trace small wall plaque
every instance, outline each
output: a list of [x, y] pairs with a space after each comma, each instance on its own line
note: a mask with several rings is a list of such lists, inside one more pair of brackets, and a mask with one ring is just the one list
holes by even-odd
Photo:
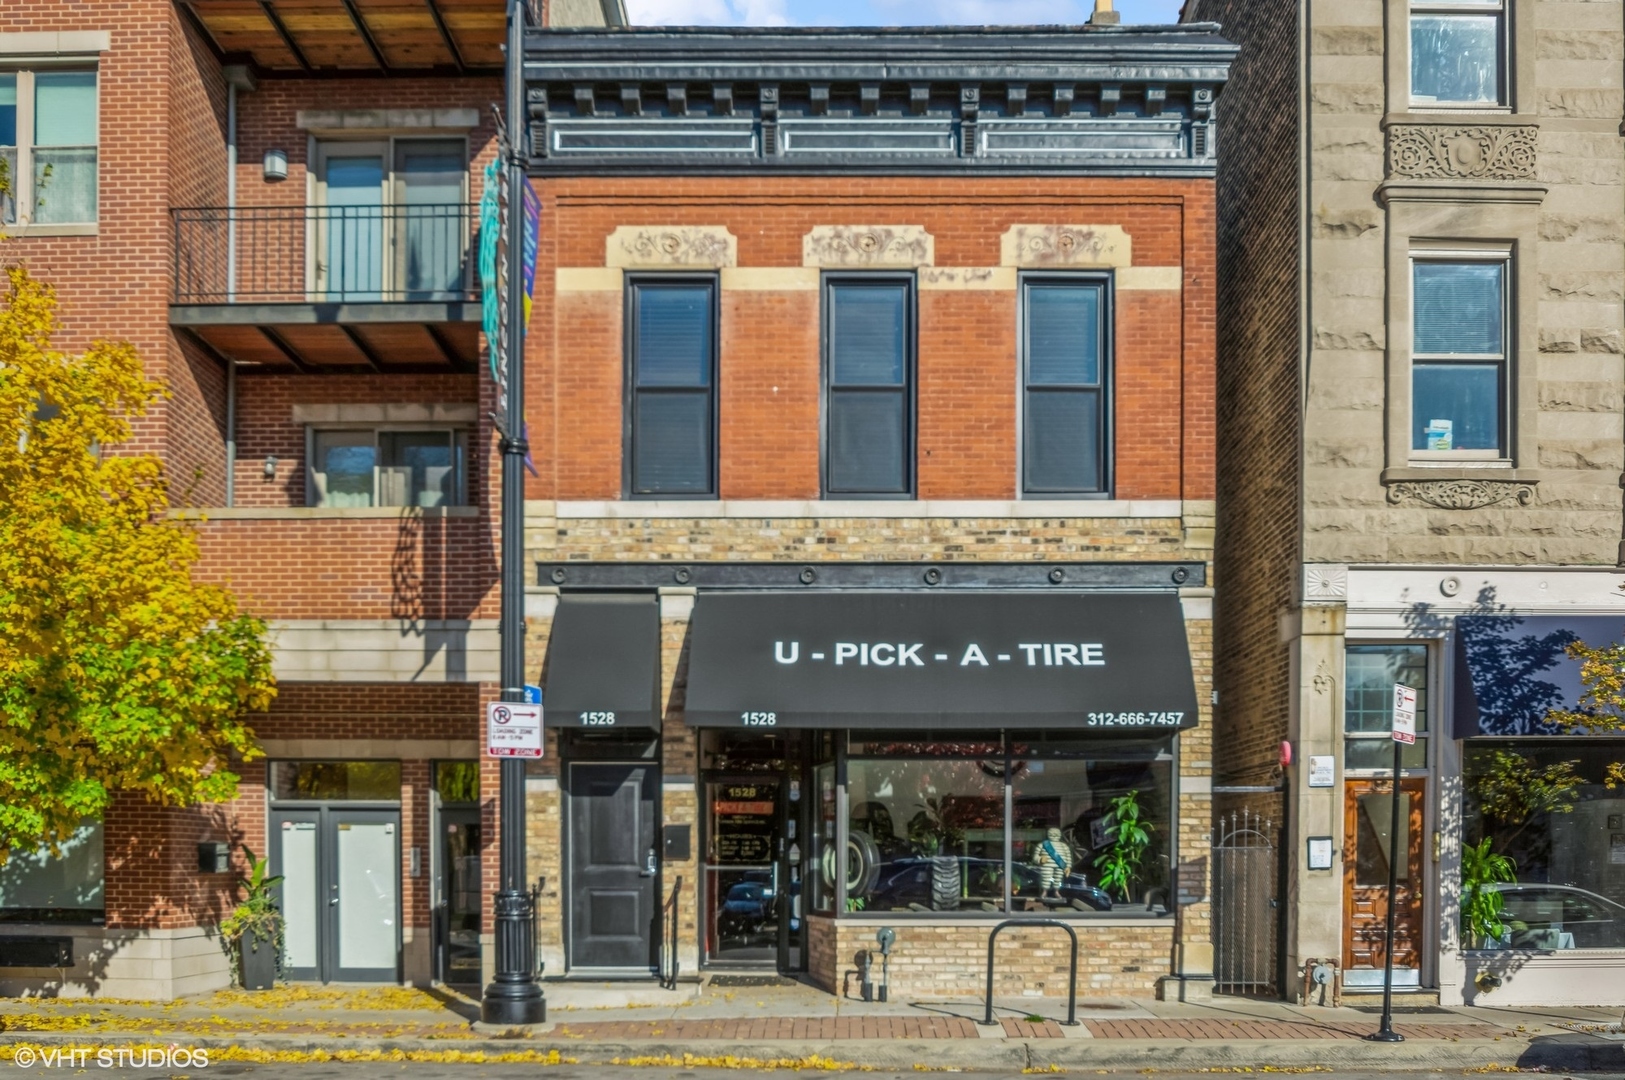
[[1334, 845], [1332, 837], [1311, 837], [1307, 839], [1308, 851], [1308, 870], [1331, 870], [1333, 866]]
[[1311, 755], [1308, 760], [1309, 764], [1308, 786], [1312, 788], [1325, 788], [1334, 786], [1335, 780], [1335, 757], [1331, 755]]

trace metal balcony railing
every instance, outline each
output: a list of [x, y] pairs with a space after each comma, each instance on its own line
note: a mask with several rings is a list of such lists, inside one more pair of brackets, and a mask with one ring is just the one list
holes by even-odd
[[391, 206], [313, 206], [174, 209], [174, 303], [181, 305], [292, 302], [445, 302], [477, 299], [475, 208], [461, 203]]

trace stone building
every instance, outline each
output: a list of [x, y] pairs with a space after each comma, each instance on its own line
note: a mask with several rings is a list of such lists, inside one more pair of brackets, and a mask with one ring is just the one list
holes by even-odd
[[[531, 876], [542, 883], [538, 935], [547, 973], [643, 977], [708, 968], [802, 972], [833, 990], [891, 928], [888, 970], [893, 993], [979, 993], [989, 930], [1007, 916], [1065, 917], [1082, 940], [1084, 992], [1198, 997], [1211, 986], [1207, 891], [1214, 446], [1213, 106], [1235, 51], [1210, 27], [1123, 27], [1101, 24], [1057, 29], [536, 31], [526, 44], [533, 178], [543, 223], [527, 355], [526, 404], [536, 476], [527, 481], [527, 541], [537, 574], [528, 601], [530, 665], [545, 690], [547, 756], [531, 766], [527, 799]], [[1068, 962], [1057, 930], [1015, 929], [998, 939], [1000, 993], [1065, 994]], [[1123, 883], [1105, 877], [1117, 818], [1134, 805], [1152, 830]]]
[[[1395, 983], [1453, 1002], [1625, 1002], [1625, 801], [1603, 783], [1607, 765], [1625, 755], [1618, 740], [1564, 733], [1545, 719], [1552, 706], [1574, 706], [1581, 685], [1567, 642], [1613, 643], [1625, 636], [1621, 569], [1622, 369], [1621, 6], [1620, 2], [1367, 0], [1187, 0], [1184, 19], [1219, 22], [1242, 49], [1223, 107], [1229, 118], [1220, 168], [1220, 442], [1216, 809], [1258, 811], [1281, 829], [1279, 969], [1261, 974], [1258, 952], [1227, 955], [1220, 925], [1220, 977], [1300, 994], [1307, 967], [1336, 966], [1346, 992], [1372, 992], [1382, 981], [1389, 853], [1399, 850]], [[1515, 861], [1517, 882], [1502, 885], [1504, 931], [1463, 938], [1463, 850], [1484, 843]], [[1402, 829], [1390, 829], [1391, 705], [1396, 684], [1417, 689], [1420, 733], [1404, 760]], [[1567, 792], [1555, 801], [1532, 797], [1542, 777]]]

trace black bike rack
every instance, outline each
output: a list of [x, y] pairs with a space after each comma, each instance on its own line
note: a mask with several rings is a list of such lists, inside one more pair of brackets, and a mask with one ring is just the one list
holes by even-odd
[[996, 925], [989, 934], [988, 945], [986, 1006], [985, 1017], [980, 1023], [984, 1026], [991, 1026], [995, 1024], [993, 1013], [994, 979], [994, 947], [996, 938], [1001, 931], [1011, 926], [1032, 927], [1059, 927], [1067, 932], [1071, 940], [1068, 1011], [1064, 1026], [1078, 1026], [1076, 1015], [1076, 988], [1079, 948], [1077, 935], [1072, 926], [1065, 922], [1052, 919], [1030, 919], [1018, 918], [1006, 920]]

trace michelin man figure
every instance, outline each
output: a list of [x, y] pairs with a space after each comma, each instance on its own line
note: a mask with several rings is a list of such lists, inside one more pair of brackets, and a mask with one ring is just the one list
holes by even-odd
[[1046, 837], [1036, 848], [1032, 861], [1040, 870], [1041, 899], [1047, 901], [1062, 902], [1061, 889], [1073, 865], [1073, 855], [1070, 845], [1063, 840], [1061, 830], [1057, 828], [1049, 828]]

